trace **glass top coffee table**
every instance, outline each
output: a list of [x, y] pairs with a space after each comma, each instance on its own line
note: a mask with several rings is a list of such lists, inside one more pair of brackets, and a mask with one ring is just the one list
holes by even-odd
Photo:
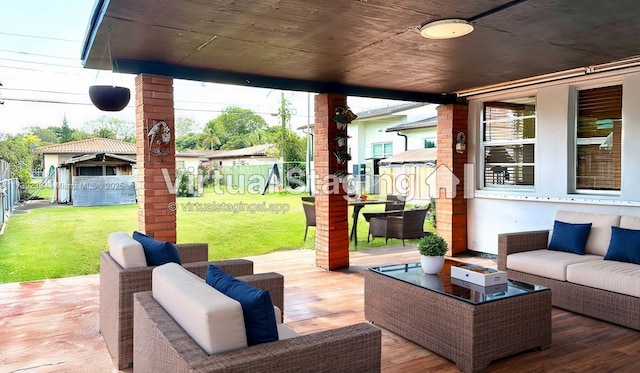
[[483, 289], [464, 287], [451, 282], [451, 267], [467, 264], [448, 259], [438, 275], [424, 275], [419, 263], [413, 263], [374, 267], [365, 272], [364, 300], [365, 304], [365, 318], [371, 322], [418, 344], [454, 362], [463, 372], [478, 372], [483, 370], [494, 360], [534, 348], [547, 349], [551, 346], [551, 290], [544, 287], [510, 281], [505, 285], [487, 292]]
[[514, 281], [509, 281], [505, 284], [495, 285], [488, 287], [484, 287], [456, 279], [451, 277], [451, 272], [450, 267], [453, 265], [465, 265], [466, 263], [448, 260], [440, 273], [435, 275], [426, 274], [422, 271], [420, 263], [413, 263], [394, 265], [390, 265], [370, 268], [370, 270], [405, 282], [426, 288], [474, 304], [479, 304], [515, 296], [519, 296], [533, 292], [548, 290], [546, 287], [540, 286]]

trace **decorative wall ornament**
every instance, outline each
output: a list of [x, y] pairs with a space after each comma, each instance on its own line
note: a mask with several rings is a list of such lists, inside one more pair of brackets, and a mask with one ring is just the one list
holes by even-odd
[[160, 160], [162, 160], [162, 156], [169, 154], [167, 147], [171, 141], [171, 130], [168, 124], [163, 120], [158, 120], [152, 127], [148, 132], [147, 135], [149, 150], [150, 154], [160, 157]]

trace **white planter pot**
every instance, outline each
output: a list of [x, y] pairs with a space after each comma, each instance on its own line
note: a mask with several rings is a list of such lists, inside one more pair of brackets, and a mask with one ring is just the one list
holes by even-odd
[[425, 274], [436, 274], [443, 268], [444, 262], [444, 256], [427, 256], [421, 255], [421, 266]]

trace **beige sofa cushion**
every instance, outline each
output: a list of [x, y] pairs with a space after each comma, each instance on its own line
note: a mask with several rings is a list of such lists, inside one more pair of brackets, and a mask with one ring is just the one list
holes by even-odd
[[242, 307], [239, 302], [225, 295], [208, 285], [205, 281], [176, 263], [168, 263], [154, 268], [152, 275], [152, 294], [156, 300], [203, 350], [211, 354], [247, 347], [247, 340]]
[[620, 222], [620, 215], [587, 213], [572, 211], [564, 211], [560, 210], [556, 212], [555, 220], [570, 223], [592, 223], [590, 234], [585, 246], [585, 253], [603, 256], [606, 254], [611, 237], [611, 226], [619, 226]]
[[584, 262], [570, 265], [567, 269], [567, 280], [573, 283], [632, 296], [640, 297], [640, 267], [636, 264], [606, 260]]
[[640, 217], [638, 216], [632, 216], [622, 215], [620, 221], [620, 226], [618, 227], [622, 228], [640, 230]]
[[108, 247], [110, 256], [123, 268], [125, 269], [141, 267], [146, 267], [147, 265], [146, 259], [142, 245], [137, 241], [135, 240], [124, 231], [109, 233], [108, 240]]
[[587, 261], [601, 261], [602, 257], [588, 254], [584, 255], [579, 255], [572, 253], [542, 249], [511, 254], [507, 256], [507, 269], [514, 270], [539, 276], [563, 281], [567, 281], [566, 270], [568, 265]]

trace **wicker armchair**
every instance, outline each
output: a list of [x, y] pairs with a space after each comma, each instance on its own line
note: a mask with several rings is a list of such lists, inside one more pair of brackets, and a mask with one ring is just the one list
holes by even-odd
[[[184, 331], [153, 297], [151, 291], [136, 293], [134, 297], [134, 372], [141, 372], [286, 372], [379, 372], [381, 368], [381, 331], [375, 326], [365, 323], [304, 335], [289, 339], [255, 345], [245, 348], [209, 355]], [[276, 273], [237, 277], [259, 288], [269, 291], [275, 305], [279, 306], [273, 294], [282, 293], [282, 282], [279, 291], [269, 279]]]
[[403, 247], [405, 244], [404, 239], [415, 239], [423, 237], [424, 233], [424, 223], [427, 209], [417, 209], [415, 210], [406, 210], [402, 212], [401, 216], [393, 216], [371, 217], [369, 227], [369, 236], [375, 239], [375, 237], [385, 237], [385, 244], [389, 238], [397, 238], [402, 240]]
[[[133, 293], [143, 291], [151, 290], [151, 275], [153, 267], [148, 267], [124, 269], [111, 257], [108, 251], [102, 251], [100, 258], [100, 290], [99, 329], [105, 343], [118, 369], [124, 369], [130, 367], [133, 362]], [[178, 244], [177, 247], [184, 267], [204, 279], [208, 265], [208, 244]], [[227, 273], [234, 276], [248, 275], [253, 273], [253, 263], [247, 260], [239, 259], [211, 262]]]

